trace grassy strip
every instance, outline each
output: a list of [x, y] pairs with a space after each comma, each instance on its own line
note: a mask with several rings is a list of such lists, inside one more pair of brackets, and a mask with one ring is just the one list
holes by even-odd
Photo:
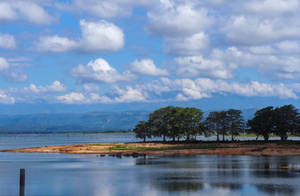
[[158, 147], [146, 147], [136, 146], [120, 145], [117, 145], [109, 147], [109, 150], [120, 150], [145, 151], [155, 151], [172, 150], [178, 150], [195, 149], [207, 149], [214, 150], [218, 148], [238, 148], [236, 147], [225, 146], [215, 145], [182, 145], [176, 146]]

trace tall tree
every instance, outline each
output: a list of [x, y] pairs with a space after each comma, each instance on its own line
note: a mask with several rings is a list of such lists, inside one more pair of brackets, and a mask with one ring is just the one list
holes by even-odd
[[184, 135], [185, 135], [187, 140], [190, 140], [190, 137], [198, 135], [203, 129], [202, 120], [203, 116], [203, 112], [199, 109], [195, 108], [184, 108], [182, 117], [183, 123], [182, 122], [183, 127], [182, 127], [184, 131]]
[[164, 142], [166, 141], [166, 138], [170, 132], [170, 131], [172, 128], [171, 120], [173, 120], [169, 117], [171, 116], [171, 111], [172, 111], [174, 107], [170, 106], [162, 108], [155, 110], [155, 111], [149, 115], [149, 123], [153, 132], [154, 137], [155, 136], [162, 137]]
[[207, 133], [215, 133], [217, 136], [217, 141], [219, 141], [219, 137], [220, 131], [219, 132], [220, 127], [218, 117], [218, 112], [214, 111], [215, 112], [210, 112], [206, 119], [204, 123], [206, 130]]
[[274, 116], [274, 111], [273, 106], [269, 106], [256, 111], [254, 115], [254, 118], [250, 120], [248, 120], [248, 126], [250, 127], [249, 132], [254, 133], [259, 137], [261, 135], [263, 136], [265, 141], [268, 141], [269, 139], [269, 135], [273, 132], [275, 127]]
[[145, 143], [146, 141], [146, 137], [151, 138], [152, 134], [151, 132], [151, 128], [148, 122], [142, 121], [140, 121], [135, 127], [133, 131], [135, 132], [137, 138], [140, 138], [144, 140]]
[[225, 135], [227, 134], [228, 126], [228, 121], [227, 112], [225, 111], [218, 111], [220, 112], [215, 111], [214, 112], [210, 112], [207, 118], [206, 119], [205, 124], [206, 128], [210, 130], [211, 132], [215, 132], [215, 133], [217, 136], [217, 141], [221, 140], [219, 139], [220, 135], [222, 135], [222, 140], [225, 141]]
[[275, 134], [279, 136], [281, 139], [282, 140], [287, 140], [288, 136], [288, 133], [294, 133], [297, 129], [298, 127], [299, 113], [298, 113], [296, 108], [292, 105], [283, 105], [285, 106], [277, 107], [274, 111], [275, 130]]
[[244, 124], [245, 126], [244, 120], [241, 114], [242, 114], [242, 111], [233, 109], [231, 109], [225, 112], [227, 112], [228, 125], [229, 131], [230, 132], [232, 141], [234, 141], [234, 136], [236, 136], [240, 134], [244, 129]]
[[229, 128], [229, 121], [228, 116], [226, 111], [220, 111], [218, 115], [219, 122], [220, 126], [220, 132], [222, 135], [222, 140], [224, 143], [225, 139], [225, 135], [227, 135]]

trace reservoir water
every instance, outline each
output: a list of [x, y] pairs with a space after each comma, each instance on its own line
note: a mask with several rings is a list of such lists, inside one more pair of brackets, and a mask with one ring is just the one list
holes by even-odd
[[[148, 196], [165, 195], [207, 195], [211, 196], [260, 195], [300, 195], [300, 157], [240, 156], [209, 156], [205, 155], [195, 156], [137, 157], [139, 158], [127, 157], [119, 158], [106, 156], [92, 155], [44, 154], [0, 153], [0, 196], [14, 196], [19, 194], [19, 168], [26, 168], [26, 179], [25, 196], [82, 196], [97, 196], [104, 195], [121, 196], [144, 195]], [[0, 149], [50, 145], [81, 143], [103, 143], [135, 141], [134, 135], [128, 134], [49, 134], [43, 135], [32, 134], [28, 135], [0, 135]]]

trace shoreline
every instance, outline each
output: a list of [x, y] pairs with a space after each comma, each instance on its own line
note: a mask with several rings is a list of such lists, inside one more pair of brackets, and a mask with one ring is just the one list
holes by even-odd
[[149, 156], [153, 155], [157, 156], [190, 155], [238, 155], [261, 156], [300, 156], [300, 142], [289, 141], [283, 142], [278, 141], [266, 143], [264, 142], [248, 141], [240, 142], [220, 142], [222, 143], [213, 142], [175, 143], [169, 142], [165, 143], [161, 142], [154, 142], [142, 143], [138, 142], [132, 143], [123, 143], [101, 144], [76, 144], [72, 145], [50, 146], [39, 147], [18, 149], [2, 150], [0, 152], [30, 153], [50, 153], [73, 154], [97, 154], [101, 156], [107, 155], [120, 157], [125, 156], [131, 156], [135, 157], [148, 155]]

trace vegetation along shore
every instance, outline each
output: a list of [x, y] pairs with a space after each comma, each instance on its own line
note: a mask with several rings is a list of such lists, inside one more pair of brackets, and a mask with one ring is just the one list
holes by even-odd
[[[133, 130], [137, 138], [141, 138], [145, 142], [129, 143], [101, 144], [90, 144], [59, 146], [50, 146], [24, 149], [6, 150], [1, 152], [27, 152], [50, 153], [100, 154], [101, 155], [129, 156], [150, 155], [191, 155], [204, 154], [227, 155], [260, 155], [283, 156], [300, 156], [300, 141], [289, 141], [288, 136], [299, 136], [300, 132], [300, 118], [297, 109], [292, 105], [287, 105], [275, 108], [271, 106], [257, 110], [253, 118], [245, 122], [243, 118], [241, 110], [230, 109], [226, 111], [218, 111], [210, 112], [207, 117], [203, 120], [203, 113], [200, 109], [196, 108], [173, 107], [171, 106], [159, 109], [151, 113], [147, 121], [140, 121]], [[250, 141], [240, 141], [236, 138], [241, 134], [256, 134], [256, 140]], [[199, 135], [209, 136], [216, 135], [216, 141], [196, 141]], [[270, 134], [280, 137], [280, 141], [269, 141]], [[157, 138], [161, 137], [162, 141], [149, 141], [153, 137]], [[230, 136], [231, 140], [226, 142], [226, 136]], [[262, 136], [264, 140], [259, 142], [257, 139]]]

